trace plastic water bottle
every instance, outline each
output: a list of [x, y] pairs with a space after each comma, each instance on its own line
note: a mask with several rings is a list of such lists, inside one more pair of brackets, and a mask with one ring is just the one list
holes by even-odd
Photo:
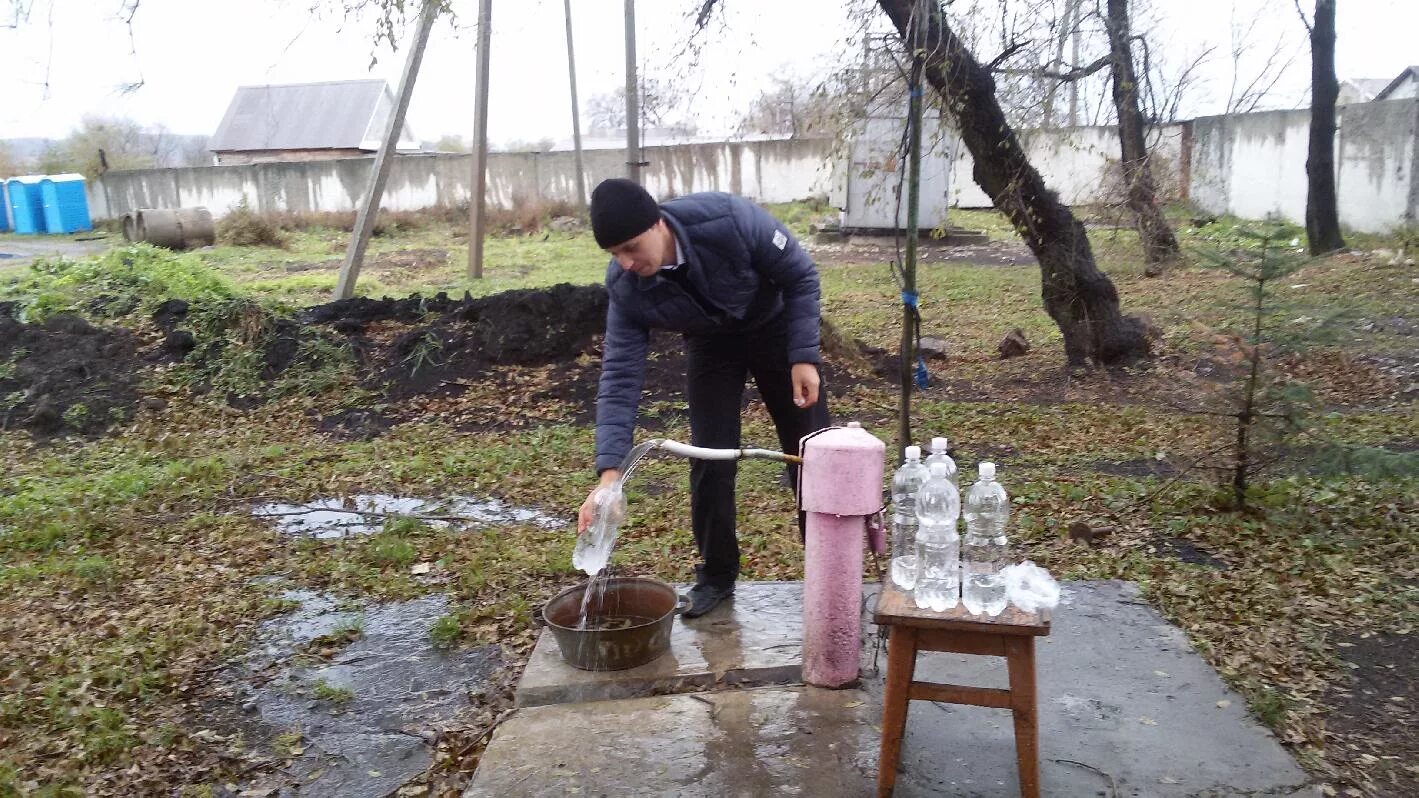
[[968, 489], [964, 504], [966, 535], [962, 547], [963, 600], [965, 607], [973, 614], [998, 615], [1007, 604], [1006, 586], [1001, 572], [1007, 556], [1005, 529], [1009, 514], [1009, 499], [1003, 487], [995, 479], [995, 463], [981, 462], [979, 469], [979, 480]]
[[895, 473], [892, 484], [891, 561], [891, 580], [904, 591], [910, 591], [915, 587], [918, 573], [918, 556], [917, 545], [918, 523], [916, 504], [918, 493], [928, 476], [928, 472], [920, 459], [921, 451], [919, 446], [909, 446], [905, 448], [906, 462]]
[[959, 490], [949, 481], [947, 465], [938, 461], [930, 467], [929, 478], [918, 495], [918, 534], [919, 574], [914, 593], [916, 606], [940, 612], [954, 608], [960, 599], [960, 539], [957, 527], [960, 514]]
[[618, 535], [619, 527], [626, 517], [627, 506], [620, 481], [600, 488], [595, 495], [592, 522], [586, 531], [577, 538], [572, 558], [573, 565], [590, 576], [594, 576], [605, 568], [609, 562]]
[[935, 463], [939, 462], [945, 464], [948, 470], [947, 479], [959, 488], [957, 463], [948, 454], [949, 443], [946, 437], [933, 437], [931, 443], [930, 448], [931, 454], [923, 461], [928, 469]]

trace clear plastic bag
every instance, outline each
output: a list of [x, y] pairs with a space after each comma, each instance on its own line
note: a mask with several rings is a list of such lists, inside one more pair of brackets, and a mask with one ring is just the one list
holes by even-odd
[[627, 513], [627, 504], [619, 481], [608, 486], [600, 487], [593, 496], [593, 515], [591, 523], [587, 530], [577, 538], [572, 558], [573, 566], [593, 577], [608, 565], [619, 531]]
[[1060, 596], [1060, 586], [1048, 571], [1027, 560], [1021, 563], [1009, 566], [1002, 571], [1006, 587], [1006, 592], [1009, 603], [1026, 612], [1052, 609], [1058, 604]]

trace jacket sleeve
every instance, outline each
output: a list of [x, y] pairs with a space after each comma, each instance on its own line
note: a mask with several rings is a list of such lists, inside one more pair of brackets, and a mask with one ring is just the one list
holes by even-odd
[[636, 416], [644, 382], [645, 360], [648, 346], [649, 332], [645, 326], [628, 317], [613, 299], [608, 306], [606, 331], [603, 341], [603, 361], [597, 396], [595, 444], [595, 466], [598, 473], [609, 468], [618, 468], [632, 445]]
[[752, 266], [782, 291], [789, 343], [789, 364], [820, 362], [820, 280], [815, 264], [784, 225], [757, 204], [741, 198], [736, 198], [741, 204], [735, 217], [750, 254]]

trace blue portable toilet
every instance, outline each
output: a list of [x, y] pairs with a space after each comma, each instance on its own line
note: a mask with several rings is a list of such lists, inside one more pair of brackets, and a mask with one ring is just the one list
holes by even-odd
[[22, 234], [34, 234], [46, 232], [43, 204], [39, 184], [44, 178], [40, 176], [22, 176], [9, 179], [6, 184], [15, 232]]
[[10, 213], [8, 194], [8, 190], [4, 181], [0, 181], [0, 233], [11, 231], [12, 227], [9, 221]]
[[46, 233], [59, 234], [91, 230], [92, 226], [84, 187], [86, 182], [82, 175], [70, 173], [46, 177], [39, 183]]

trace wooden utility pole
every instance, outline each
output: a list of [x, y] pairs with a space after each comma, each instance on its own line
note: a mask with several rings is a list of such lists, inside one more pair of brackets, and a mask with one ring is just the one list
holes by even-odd
[[579, 122], [579, 111], [573, 39], [573, 27], [571, 11], [571, 0], [564, 0], [564, 10], [566, 22], [567, 55], [569, 74], [576, 178], [577, 204], [579, 208], [585, 209], [587, 200], [583, 159], [581, 132]]
[[625, 0], [626, 98], [627, 156], [628, 178], [637, 183], [642, 183], [642, 158], [639, 132], [639, 91], [635, 39], [634, 0]]
[[432, 26], [438, 14], [439, 4], [438, 0], [425, 0], [421, 12], [418, 28], [401, 77], [398, 93], [380, 148], [376, 156], [368, 190], [359, 209], [351, 240], [337, 281], [335, 299], [347, 299], [352, 296], [379, 208], [382, 195], [403, 128], [406, 114], [423, 55]]
[[917, 33], [923, 28], [920, 9], [914, 21], [912, 35], [907, 38], [913, 54], [909, 83], [909, 134], [906, 250], [902, 271], [903, 321], [901, 343], [898, 456], [904, 456], [905, 448], [911, 444], [911, 400], [916, 362], [916, 343], [919, 319], [916, 279], [917, 254], [919, 239], [919, 221], [923, 99], [922, 81], [924, 62], [923, 38]]
[[469, 279], [481, 279], [483, 275], [483, 251], [485, 227], [486, 173], [488, 150], [487, 123], [490, 74], [491, 0], [479, 0], [479, 11], [475, 97], [475, 126], [472, 149], [472, 171], [470, 183], [470, 216], [468, 266]]

